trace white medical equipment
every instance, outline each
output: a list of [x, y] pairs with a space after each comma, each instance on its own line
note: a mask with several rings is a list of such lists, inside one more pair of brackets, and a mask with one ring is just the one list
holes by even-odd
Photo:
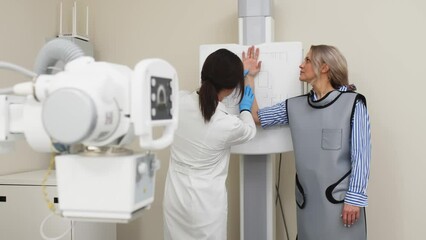
[[[171, 144], [178, 117], [178, 80], [176, 71], [169, 63], [160, 59], [149, 59], [139, 62], [132, 71], [126, 66], [96, 61], [92, 58], [83, 56], [77, 46], [68, 40], [56, 39], [45, 45], [38, 57], [36, 64], [36, 72], [41, 74], [36, 76], [28, 72], [24, 74], [34, 77], [33, 81], [16, 84], [11, 95], [0, 95], [0, 149], [9, 150], [17, 138], [24, 137], [31, 147], [37, 152], [62, 152], [55, 159], [59, 201], [59, 210], [63, 216], [72, 219], [117, 222], [127, 222], [136, 217], [141, 210], [150, 206], [154, 198], [155, 174], [159, 167], [159, 162], [152, 153], [136, 153], [124, 147], [138, 137], [141, 148], [147, 150], [157, 150], [165, 148]], [[43, 74], [59, 59], [66, 63], [64, 70], [53, 75]], [[154, 128], [164, 128], [161, 137], [154, 138]], [[0, 67], [24, 72], [25, 71], [0, 62]]]

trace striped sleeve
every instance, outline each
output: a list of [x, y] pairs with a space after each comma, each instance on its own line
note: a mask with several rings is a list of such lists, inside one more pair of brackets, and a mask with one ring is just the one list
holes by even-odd
[[362, 101], [358, 100], [355, 106], [355, 110], [353, 120], [351, 142], [351, 157], [352, 171], [348, 191], [345, 198], [345, 203], [356, 206], [363, 207], [368, 206], [367, 188], [370, 170], [371, 148], [371, 137], [369, 117], [366, 106]]
[[274, 105], [270, 107], [266, 107], [258, 110], [258, 115], [262, 128], [265, 128], [270, 127], [276, 125], [288, 125], [289, 123], [287, 112], [287, 100], [282, 102], [281, 102]]

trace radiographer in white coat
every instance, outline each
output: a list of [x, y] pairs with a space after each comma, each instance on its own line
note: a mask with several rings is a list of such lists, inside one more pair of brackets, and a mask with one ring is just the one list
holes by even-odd
[[[225, 49], [219, 49], [208, 56], [203, 66], [201, 76], [201, 85], [198, 90], [180, 97], [179, 110], [179, 124], [175, 134], [171, 150], [170, 162], [166, 180], [165, 192], [163, 205], [164, 209], [164, 240], [222, 240], [227, 239], [227, 194], [225, 182], [227, 177], [231, 146], [249, 141], [255, 136], [256, 132], [255, 124], [251, 114], [251, 108], [254, 98], [251, 86], [245, 86], [244, 78], [253, 78], [260, 70], [261, 62], [257, 62], [258, 54], [252, 47], [247, 50], [247, 55], [243, 53], [243, 61], [235, 54]], [[229, 114], [221, 101], [235, 91], [242, 98], [239, 107], [241, 112], [238, 116]]]

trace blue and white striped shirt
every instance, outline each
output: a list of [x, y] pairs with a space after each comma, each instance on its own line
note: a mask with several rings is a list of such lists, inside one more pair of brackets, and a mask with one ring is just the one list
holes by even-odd
[[[348, 191], [345, 198], [345, 203], [356, 206], [363, 207], [368, 205], [367, 188], [370, 171], [371, 147], [371, 137], [369, 116], [365, 105], [358, 99], [355, 106], [354, 116], [352, 120], [351, 141], [351, 161], [352, 169]], [[262, 128], [264, 128], [276, 125], [288, 125], [289, 123], [285, 100], [273, 106], [264, 108], [259, 110], [258, 113], [259, 118]], [[348, 90], [345, 85], [338, 90], [343, 92]], [[312, 94], [313, 100], [317, 100], [316, 93]]]

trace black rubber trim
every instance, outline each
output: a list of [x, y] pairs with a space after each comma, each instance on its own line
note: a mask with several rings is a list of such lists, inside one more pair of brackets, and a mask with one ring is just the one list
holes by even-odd
[[[331, 105], [339, 99], [340, 97], [344, 92], [340, 92], [340, 94], [333, 100], [329, 103], [325, 105], [321, 106], [316, 106], [311, 104], [311, 102], [309, 98], [310, 98], [310, 95], [308, 95], [307, 100], [308, 103], [312, 108], [321, 109], [325, 108]], [[327, 93], [324, 97], [317, 101], [313, 101], [313, 102], [318, 103], [322, 101], [327, 98], [327, 96], [333, 92], [335, 91], [330, 91], [332, 92]]]
[[244, 109], [239, 112], [242, 113], [243, 111], [247, 111], [251, 113], [251, 111], [247, 109]]
[[303, 209], [306, 205], [306, 198], [304, 190], [299, 181], [298, 176], [296, 173], [296, 183], [297, 187], [301, 194], [303, 198], [303, 203], [301, 204], [300, 205], [296, 199], [296, 203], [300, 209]]
[[366, 98], [361, 94], [357, 94], [357, 96], [355, 98], [353, 105], [350, 120], [351, 118], [351, 126], [352, 128], [354, 116], [356, 103], [357, 103], [357, 100], [359, 100], [364, 103], [364, 104], [367, 108]]
[[288, 99], [286, 99], [285, 102], [287, 117], [288, 123], [290, 123], [290, 120], [289, 116], [288, 112], [289, 114], [288, 103]]
[[339, 204], [344, 202], [344, 200], [340, 200], [340, 201], [335, 199], [332, 194], [333, 191], [339, 183], [343, 181], [351, 172], [351, 170], [349, 170], [346, 174], [335, 183], [331, 185], [326, 189], [325, 194], [328, 201], [334, 204]]
[[368, 233], [367, 223], [366, 208], [364, 207], [363, 206], [362, 211], [364, 211], [364, 218], [365, 228], [365, 232], [366, 236], [365, 234], [365, 239], [367, 239]]

